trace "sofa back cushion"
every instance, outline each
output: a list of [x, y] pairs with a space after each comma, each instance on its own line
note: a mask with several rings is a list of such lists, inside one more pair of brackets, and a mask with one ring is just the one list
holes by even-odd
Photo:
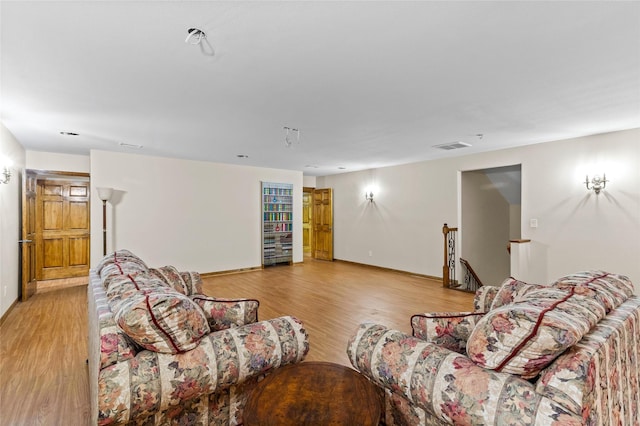
[[499, 287], [495, 286], [486, 285], [479, 288], [476, 292], [474, 296], [474, 312], [487, 312], [489, 311], [497, 293], [499, 291]]
[[513, 278], [507, 278], [502, 284], [493, 299], [490, 309], [495, 309], [513, 302], [525, 296], [528, 292], [547, 287], [539, 284], [531, 284], [520, 281]]
[[482, 367], [519, 375], [525, 378], [534, 377], [560, 354], [580, 340], [605, 314], [604, 308], [596, 301], [594, 291], [584, 287], [576, 287], [569, 289], [548, 288], [530, 291], [523, 299], [490, 311], [478, 322], [467, 343], [467, 353], [472, 360]]
[[119, 327], [132, 339], [138, 344], [148, 350], [164, 353], [179, 353], [187, 351], [196, 347], [203, 336], [209, 333], [210, 329], [206, 317], [200, 308], [188, 297], [172, 289], [159, 287], [154, 289], [140, 291], [134, 294], [121, 305], [115, 316], [115, 320]]
[[202, 293], [201, 279], [197, 272], [187, 272], [181, 273], [173, 266], [169, 265], [157, 268], [150, 268], [149, 272], [177, 291], [185, 295], [189, 296]]
[[585, 286], [595, 291], [597, 300], [605, 307], [607, 313], [621, 305], [624, 302], [634, 293], [634, 285], [627, 276], [597, 270], [574, 273], [560, 278], [551, 285], [558, 288], [569, 288], [575, 286]]
[[114, 275], [123, 275], [136, 272], [147, 271], [148, 268], [145, 262], [137, 256], [128, 250], [124, 249], [114, 252], [104, 257], [98, 264], [96, 268], [97, 273], [103, 280], [108, 277]]
[[164, 282], [148, 272], [142, 271], [143, 272], [131, 273], [124, 275], [113, 275], [107, 278], [103, 279], [103, 285], [105, 288], [110, 307], [115, 314], [123, 303], [141, 291], [145, 291], [157, 288], [164, 288], [169, 289], [170, 287]]

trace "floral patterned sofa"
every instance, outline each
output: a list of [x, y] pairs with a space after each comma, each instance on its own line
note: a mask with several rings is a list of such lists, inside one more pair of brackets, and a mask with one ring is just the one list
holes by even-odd
[[473, 312], [455, 312], [418, 314], [411, 318], [413, 336], [375, 324], [361, 324], [348, 342], [347, 353], [353, 366], [385, 391], [386, 425], [393, 425], [630, 425], [640, 425], [640, 297], [633, 295], [633, 285], [627, 277], [600, 271], [589, 271], [566, 276], [547, 286], [528, 284], [510, 278], [499, 287], [483, 287], [476, 293]]
[[248, 393], [257, 381], [276, 368], [303, 360], [309, 349], [308, 336], [300, 321], [290, 316], [257, 322], [258, 301], [249, 299], [217, 299], [203, 295], [200, 275], [193, 272], [178, 272], [174, 267], [150, 268], [138, 257], [124, 249], [106, 256], [91, 272], [88, 289], [89, 337], [89, 366], [92, 424], [107, 425], [158, 425], [163, 424], [234, 425], [243, 423], [242, 414]]

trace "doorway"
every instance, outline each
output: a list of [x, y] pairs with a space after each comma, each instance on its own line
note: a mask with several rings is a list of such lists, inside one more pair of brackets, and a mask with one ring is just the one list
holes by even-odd
[[90, 260], [90, 182], [89, 175], [84, 173], [56, 172], [32, 170], [26, 170], [22, 193], [22, 215], [21, 232], [22, 238], [21, 263], [22, 301], [26, 300], [37, 291], [39, 281], [79, 277], [88, 275]]
[[[460, 232], [461, 246], [460, 257], [466, 260], [484, 285], [498, 285], [511, 274], [509, 240], [520, 238], [521, 228], [521, 164], [509, 166], [461, 172], [461, 221]], [[468, 272], [462, 271], [464, 276]]]

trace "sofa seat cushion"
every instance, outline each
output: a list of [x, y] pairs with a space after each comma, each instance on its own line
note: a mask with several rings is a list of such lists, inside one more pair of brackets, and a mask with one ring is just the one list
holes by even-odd
[[203, 336], [209, 333], [210, 329], [206, 317], [200, 308], [188, 297], [168, 288], [156, 288], [140, 291], [132, 295], [125, 301], [121, 305], [115, 316], [116, 323], [133, 340], [142, 347], [155, 352], [168, 353], [181, 353], [196, 347]]
[[468, 338], [478, 321], [485, 314], [482, 312], [441, 312], [439, 313], [432, 313], [416, 314], [411, 317], [411, 324], [413, 332], [413, 336], [464, 355], [466, 350], [466, 346]]
[[467, 354], [476, 363], [482, 367], [530, 378], [534, 377], [564, 351], [576, 343], [606, 314], [604, 308], [595, 297], [595, 291], [585, 286], [575, 286], [567, 288], [558, 288], [548, 287], [530, 291], [520, 299], [510, 304], [499, 307], [486, 314], [478, 323], [468, 339], [467, 346]]
[[190, 297], [202, 310], [208, 321], [209, 326], [212, 331], [217, 331], [256, 322], [258, 318], [259, 301], [252, 299], [222, 299], [210, 297], [203, 295], [194, 295]]

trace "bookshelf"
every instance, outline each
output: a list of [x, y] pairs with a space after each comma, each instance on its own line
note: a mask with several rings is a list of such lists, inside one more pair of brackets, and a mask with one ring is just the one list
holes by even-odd
[[293, 244], [292, 234], [293, 232], [293, 184], [262, 182], [262, 267], [280, 264], [292, 264]]

